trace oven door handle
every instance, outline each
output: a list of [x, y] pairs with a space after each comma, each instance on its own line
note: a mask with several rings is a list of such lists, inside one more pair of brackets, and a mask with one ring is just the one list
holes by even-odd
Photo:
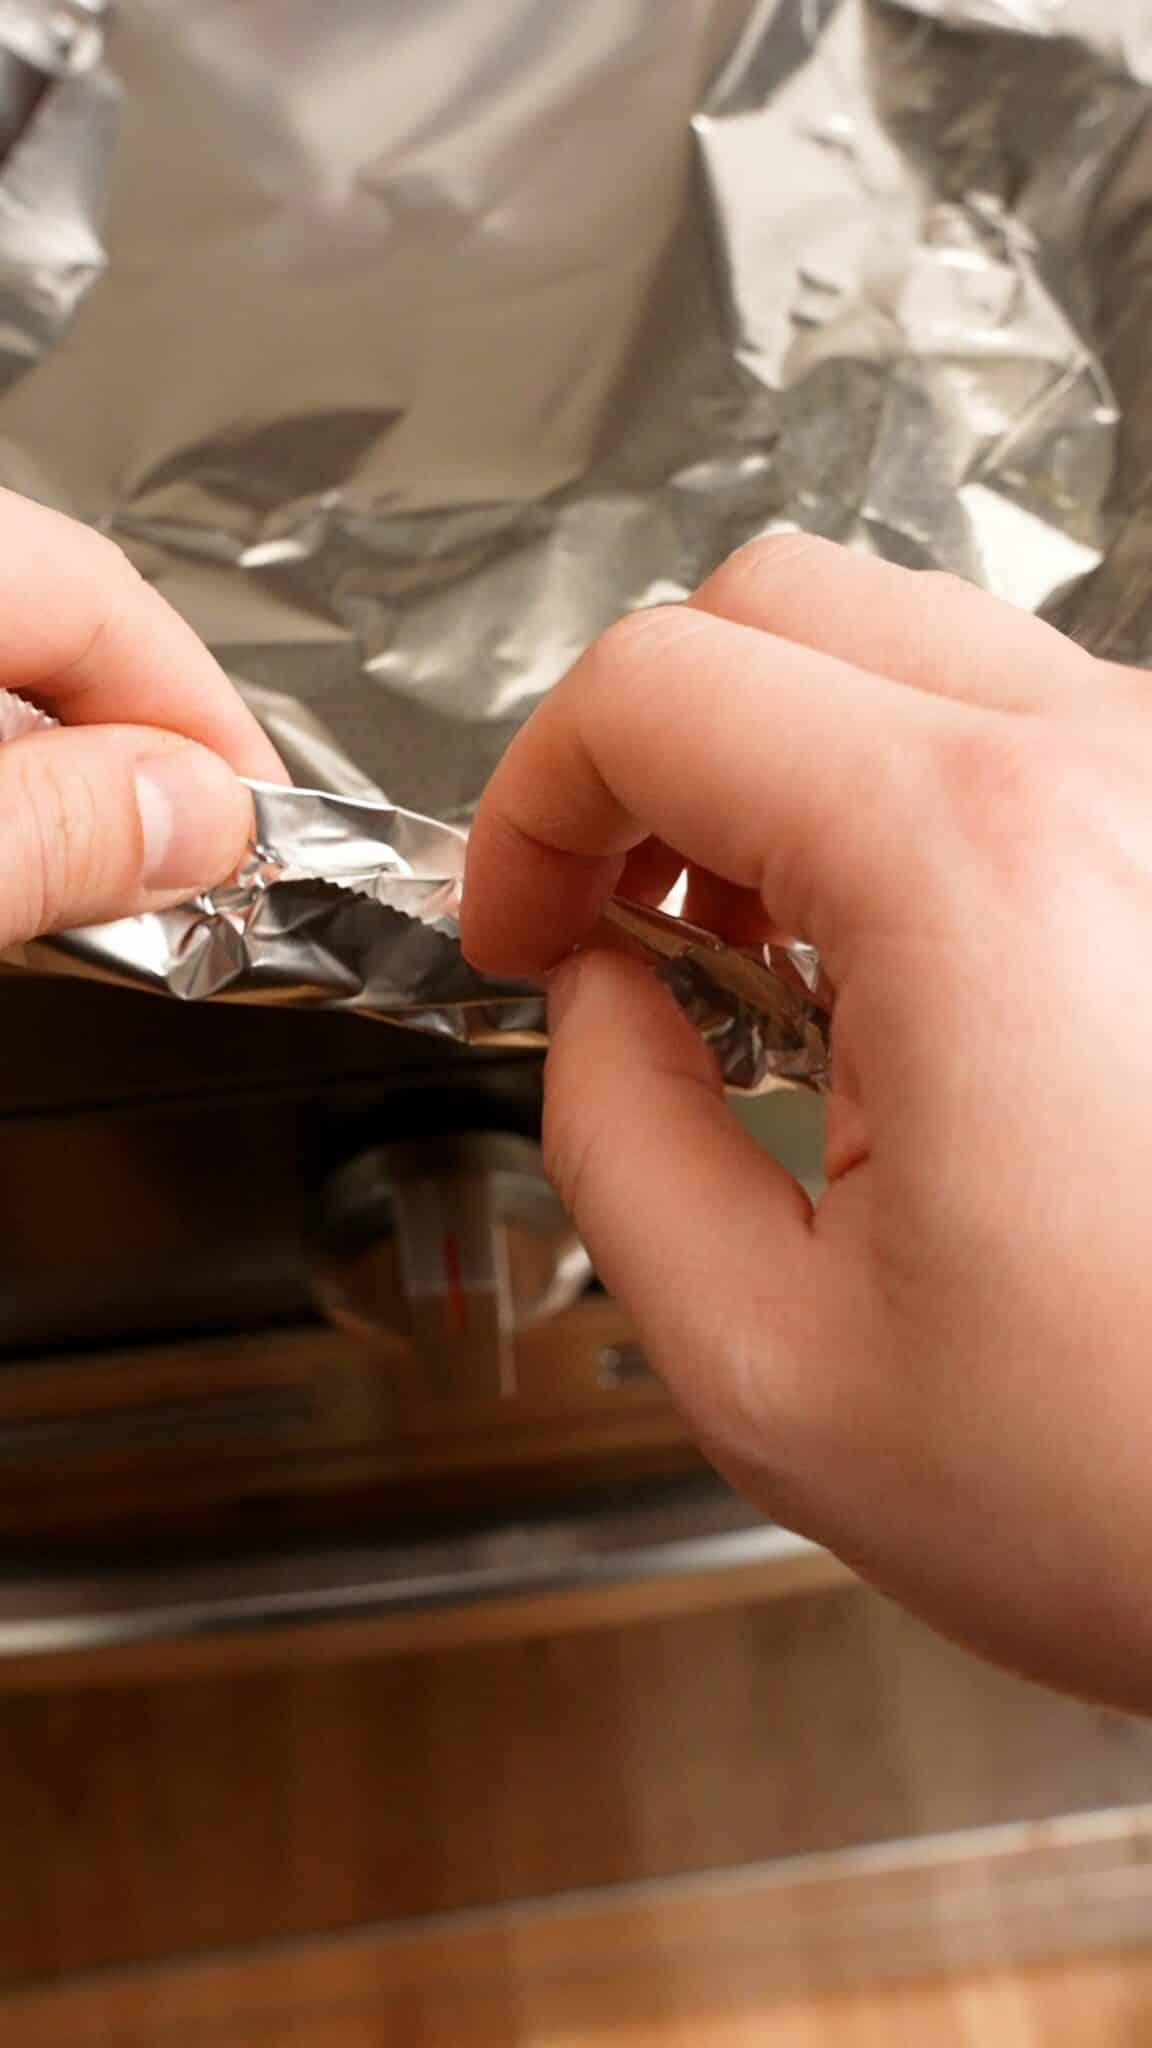
[[146, 1567], [65, 1570], [32, 1562], [0, 1574], [0, 1685], [67, 1678], [76, 1667], [141, 1670], [150, 1650], [164, 1667], [270, 1664], [305, 1656], [374, 1654], [592, 1626], [803, 1591], [843, 1579], [844, 1567], [804, 1540], [765, 1522], [719, 1481], [706, 1479], [632, 1492], [628, 1498], [560, 1514], [485, 1524], [406, 1542], [155, 1562]]

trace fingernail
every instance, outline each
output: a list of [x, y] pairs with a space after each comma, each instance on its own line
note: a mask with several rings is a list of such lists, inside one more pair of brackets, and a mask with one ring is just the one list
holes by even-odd
[[142, 881], [145, 889], [159, 891], [207, 889], [221, 880], [240, 853], [238, 820], [242, 799], [241, 788], [221, 761], [201, 747], [191, 745], [149, 757], [135, 768], [135, 782], [142, 841]]
[[583, 967], [583, 955], [571, 953], [549, 978], [547, 989], [549, 1033], [554, 1035], [559, 1029], [578, 996]]

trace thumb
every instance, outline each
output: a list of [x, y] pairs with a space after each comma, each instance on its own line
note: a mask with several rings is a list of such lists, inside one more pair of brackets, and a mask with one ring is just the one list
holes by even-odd
[[546, 1073], [544, 1141], [548, 1168], [607, 1289], [626, 1307], [652, 1364], [660, 1371], [713, 1456], [728, 1469], [756, 1458], [756, 1444], [771, 1444], [771, 1462], [790, 1463], [812, 1394], [805, 1361], [822, 1356], [833, 1282], [824, 1248], [811, 1233], [812, 1207], [802, 1188], [761, 1149], [731, 1114], [708, 1049], [648, 968], [610, 952], [588, 951], [569, 959], [553, 978], [550, 993], [551, 1048]]
[[221, 882], [241, 860], [251, 832], [250, 795], [225, 763], [209, 749], [149, 728], [96, 726], [38, 732], [0, 746], [0, 817], [3, 821], [4, 859], [0, 872], [0, 945], [8, 946], [44, 933], [158, 908]]

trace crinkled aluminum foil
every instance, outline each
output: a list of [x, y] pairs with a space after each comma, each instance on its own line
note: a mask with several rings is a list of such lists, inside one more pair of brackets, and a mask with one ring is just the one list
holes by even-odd
[[[246, 0], [122, 0], [113, 23], [102, 0], [0, 2], [0, 478], [112, 532], [213, 646], [272, 732], [298, 780], [463, 822], [515, 726], [597, 630], [628, 607], [682, 597], [735, 544], [764, 531], [807, 527], [907, 564], [945, 566], [1054, 617], [1098, 652], [1145, 663], [1152, 645], [1147, 474], [1152, 453], [1152, 15], [1134, 0], [677, 0]], [[109, 928], [92, 953], [121, 978], [226, 995], [237, 981], [163, 951], [201, 910]], [[307, 928], [333, 1000], [346, 1000], [361, 925], [321, 915], [315, 891]], [[320, 983], [288, 973], [282, 935], [262, 930], [261, 999], [314, 1001]], [[458, 1029], [457, 998], [435, 976], [407, 990], [438, 1028]], [[265, 892], [258, 915], [285, 917], [304, 875]], [[325, 840], [343, 813], [326, 806], [315, 827]]]
[[0, 744], [39, 731], [52, 729], [58, 722], [49, 715], [14, 693], [0, 689]]
[[[545, 1042], [544, 1003], [541, 988], [478, 976], [461, 957], [456, 920], [466, 838], [449, 826], [386, 805], [361, 803], [317, 792], [252, 783], [257, 838], [251, 859], [229, 886], [174, 909], [74, 932], [18, 951], [24, 965], [53, 964], [187, 1000], [222, 1000], [347, 1009], [475, 1046], [533, 1046]], [[682, 921], [639, 906], [615, 904], [605, 934], [653, 964], [712, 1047], [728, 1086], [750, 1093], [784, 1079], [819, 1087], [828, 1077], [827, 996], [801, 949], [769, 948], [764, 956], [722, 945]]]

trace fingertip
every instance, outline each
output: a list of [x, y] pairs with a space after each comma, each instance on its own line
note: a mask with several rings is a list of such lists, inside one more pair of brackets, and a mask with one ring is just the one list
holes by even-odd
[[141, 755], [133, 770], [141, 840], [141, 885], [150, 895], [197, 891], [217, 885], [236, 869], [252, 840], [252, 796], [225, 761], [205, 746], [179, 741]]
[[705, 1083], [722, 1097], [724, 1084], [712, 1052], [650, 965], [611, 948], [594, 946], [569, 954], [548, 981], [549, 1029], [552, 1044], [551, 1079], [558, 1083], [562, 1059], [579, 1068], [579, 1086], [586, 1087], [594, 1068], [610, 1087], [647, 1086], [654, 1074], [660, 1083], [676, 1077]]
[[0, 944], [163, 907], [217, 885], [236, 868], [252, 838], [251, 796], [224, 761], [210, 750], [153, 728], [109, 725], [33, 732], [0, 748], [0, 806], [8, 821], [7, 861], [0, 879]]
[[591, 930], [618, 881], [624, 856], [594, 857], [567, 854], [530, 839], [497, 812], [481, 810], [468, 845], [460, 915], [461, 944], [467, 961], [480, 972], [506, 977], [541, 978], [554, 969]]
[[254, 731], [233, 764], [237, 773], [255, 781], [278, 787], [292, 787], [293, 778], [276, 748], [257, 722], [253, 720]]

